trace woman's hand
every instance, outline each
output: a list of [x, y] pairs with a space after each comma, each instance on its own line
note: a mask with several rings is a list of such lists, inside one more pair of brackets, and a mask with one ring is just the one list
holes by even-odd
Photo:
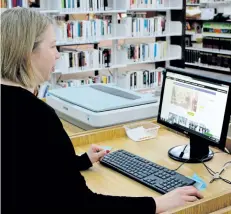
[[101, 158], [105, 157], [103, 156], [109, 152], [104, 150], [104, 149], [97, 145], [93, 144], [92, 144], [87, 153], [87, 154], [89, 158], [93, 165], [96, 161], [97, 163]]
[[199, 199], [203, 198], [203, 196], [201, 194], [195, 187], [191, 186], [184, 186], [186, 187], [181, 187], [174, 190], [164, 195], [157, 198], [155, 198], [156, 204], [156, 213], [161, 213], [171, 209], [183, 206], [188, 202], [193, 202]]

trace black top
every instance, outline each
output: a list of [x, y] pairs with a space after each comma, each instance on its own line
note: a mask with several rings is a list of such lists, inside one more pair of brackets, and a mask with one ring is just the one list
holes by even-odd
[[3, 85], [1, 85], [2, 129], [2, 197], [4, 201], [1, 205], [9, 210], [7, 213], [39, 213], [49, 213], [71, 213], [88, 213], [101, 214], [113, 212], [114, 213], [123, 213], [127, 212], [135, 214], [141, 213], [150, 214], [155, 213], [156, 206], [153, 198], [149, 197], [125, 197], [107, 196], [95, 193], [88, 189], [83, 176], [80, 174], [80, 170], [85, 170], [92, 166], [92, 165], [86, 153], [81, 156], [76, 156], [73, 146], [61, 123], [54, 110], [45, 103], [23, 88]]

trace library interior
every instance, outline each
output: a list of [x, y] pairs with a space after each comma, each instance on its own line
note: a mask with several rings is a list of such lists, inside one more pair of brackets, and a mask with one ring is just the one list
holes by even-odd
[[2, 200], [1, 205], [3, 213], [31, 213], [35, 212], [66, 213], [87, 213], [91, 211], [95, 213], [133, 213], [212, 214], [231, 213], [231, 0], [0, 0], [1, 28], [1, 92]]

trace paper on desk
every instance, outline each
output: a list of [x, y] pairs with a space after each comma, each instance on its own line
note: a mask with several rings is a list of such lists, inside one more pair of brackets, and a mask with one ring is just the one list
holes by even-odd
[[148, 139], [151, 137], [152, 137], [145, 129], [143, 126], [138, 127], [133, 129], [126, 130], [127, 136], [134, 141], [140, 141]]

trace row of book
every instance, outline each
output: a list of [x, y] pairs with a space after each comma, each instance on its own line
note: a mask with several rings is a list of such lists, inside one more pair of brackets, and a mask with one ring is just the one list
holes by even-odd
[[216, 54], [210, 53], [201, 52], [201, 63], [210, 65], [215, 66], [217, 66], [225, 68], [231, 68], [231, 56], [227, 55]]
[[111, 49], [107, 48], [99, 48], [101, 49], [97, 49], [82, 51], [68, 51], [60, 52], [60, 57], [59, 59], [56, 63], [56, 69], [60, 70], [62, 73], [75, 72], [80, 72], [85, 70], [94, 68], [97, 69], [102, 68], [106, 68], [111, 66]]
[[[157, 70], [135, 70], [123, 72], [119, 72], [117, 78], [117, 86], [121, 87], [122, 88], [133, 90], [146, 89], [150, 89], [161, 88], [163, 81], [163, 70], [165, 69], [159, 69]], [[113, 84], [113, 77], [110, 75], [104, 75], [100, 76], [98, 75], [96, 76], [91, 76], [84, 78], [77, 79], [59, 80], [56, 85], [56, 87], [60, 87], [64, 88], [71, 87], [77, 87], [85, 85], [101, 83], [106, 84]], [[45, 98], [49, 93], [50, 87], [51, 89], [51, 84], [47, 82], [40, 86], [38, 96], [40, 98]]]
[[[71, 40], [76, 41], [80, 40], [87, 41], [109, 38], [113, 36], [112, 33], [113, 28], [111, 16], [103, 16], [105, 17], [102, 19], [82, 20], [66, 22], [57, 17], [56, 33], [58, 41], [69, 41]], [[165, 16], [156, 16], [158, 17], [146, 18], [128, 17], [124, 18], [115, 26], [118, 30], [120, 36], [128, 37], [149, 36], [161, 35], [165, 32], [166, 21]]]
[[71, 10], [82, 11], [100, 11], [111, 10], [113, 7], [113, 0], [48, 0], [40, 0], [40, 7], [44, 9], [57, 9], [71, 11]]
[[126, 61], [123, 63], [129, 62], [152, 61], [163, 59], [164, 59], [167, 57], [168, 53], [168, 46], [166, 41], [157, 41], [159, 42], [144, 44], [130, 44], [132, 45], [127, 44], [124, 48], [126, 52]]
[[56, 84], [64, 88], [71, 87], [78, 87], [84, 85], [99, 83], [108, 84], [112, 83], [112, 76], [108, 75], [110, 76], [102, 75], [104, 76], [93, 76], [87, 77], [83, 79], [73, 79], [57, 81], [59, 82]]
[[162, 70], [139, 70], [135, 71], [133, 70], [131, 71], [119, 72], [117, 78], [117, 84], [118, 86], [126, 89], [130, 89], [132, 90], [150, 88], [160, 87], [162, 86], [163, 76]]
[[230, 35], [231, 38], [231, 25], [230, 23], [220, 22], [204, 22], [203, 24], [197, 21], [193, 21], [195, 22], [186, 22], [186, 29], [187, 31], [191, 31], [199, 34], [202, 33], [213, 33], [218, 35], [221, 34], [226, 35]]
[[166, 0], [130, 0], [130, 7], [131, 9], [140, 8], [156, 8], [165, 7], [168, 5], [165, 5], [169, 2]]
[[20, 7], [28, 7], [28, 0], [0, 0], [0, 8], [10, 8], [19, 6]]
[[[103, 47], [98, 49], [80, 50], [67, 51], [60, 52], [60, 57], [58, 61], [57, 59], [56, 65], [56, 69], [64, 73], [75, 72], [79, 72], [91, 69], [110, 68], [112, 65], [112, 49]], [[122, 46], [118, 46], [115, 52], [117, 61], [118, 62], [114, 62], [119, 65], [122, 64], [130, 64], [138, 62], [148, 62], [160, 60], [168, 58], [168, 46], [166, 41], [158, 41], [158, 42], [146, 44], [127, 44]]]
[[[161, 8], [168, 7], [169, 5], [169, 0], [127, 0], [121, 1], [121, 0], [116, 2], [116, 8], [113, 8], [113, 0], [48, 0], [50, 1], [44, 0], [40, 0], [40, 8], [45, 9], [57, 9], [65, 11], [107, 11], [115, 9], [121, 9], [125, 10], [128, 9], [149, 8]], [[21, 6], [26, 7], [28, 6], [28, 1], [26, 0], [8, 0], [10, 3], [11, 7]], [[7, 0], [1, 0], [1, 7], [7, 7]]]
[[120, 30], [124, 30], [126, 36], [135, 36], [133, 37], [142, 36], [149, 36], [162, 35], [166, 28], [166, 17], [161, 15], [157, 16], [148, 18], [142, 17], [133, 17], [129, 16], [125, 18], [121, 19], [120, 24], [125, 28]]
[[93, 19], [95, 20], [91, 20], [87, 21], [88, 20], [70, 21], [67, 22], [63, 21], [58, 21], [56, 27], [57, 25], [56, 32], [57, 40], [59, 41], [78, 40], [82, 40], [86, 41], [89, 40], [91, 41], [96, 40], [102, 38], [107, 38], [112, 36], [112, 27], [111, 20], [109, 19]]
[[174, 0], [174, 2], [173, 3], [168, 0], [117, 0], [115, 6], [114, 3], [115, 0], [61, 0], [40, 0], [40, 6], [41, 8], [50, 9], [58, 9], [66, 11], [107, 11], [115, 9], [120, 9], [125, 10], [143, 8], [162, 8], [167, 7], [171, 4], [170, 3], [174, 4], [175, 1], [176, 5], [182, 1], [176, 0], [178, 1]]
[[[119, 72], [117, 78], [117, 86], [122, 87], [120, 88], [135, 90], [153, 88], [157, 87], [161, 87], [163, 82], [163, 70], [158, 69], [160, 70], [135, 70], [123, 72]], [[99, 83], [108, 84], [112, 84], [113, 82], [113, 77], [110, 75], [104, 75], [100, 76], [90, 76], [83, 79], [77, 79], [61, 80], [57, 82], [57, 85], [63, 87], [63, 88], [70, 87], [78, 87], [84, 85]]]
[[208, 22], [204, 22], [203, 25], [203, 32], [206, 33], [212, 33], [217, 34], [230, 35], [231, 38], [231, 23], [218, 23]]
[[230, 50], [231, 52], [231, 38], [227, 38], [211, 37], [204, 37], [202, 41], [203, 47], [203, 48], [207, 48], [219, 50]]
[[213, 53], [209, 53], [197, 51], [191, 50], [186, 50], [185, 61], [191, 63], [200, 63], [205, 64], [211, 66], [216, 66], [224, 68], [230, 68], [231, 70], [231, 56], [227, 55], [217, 54]]

